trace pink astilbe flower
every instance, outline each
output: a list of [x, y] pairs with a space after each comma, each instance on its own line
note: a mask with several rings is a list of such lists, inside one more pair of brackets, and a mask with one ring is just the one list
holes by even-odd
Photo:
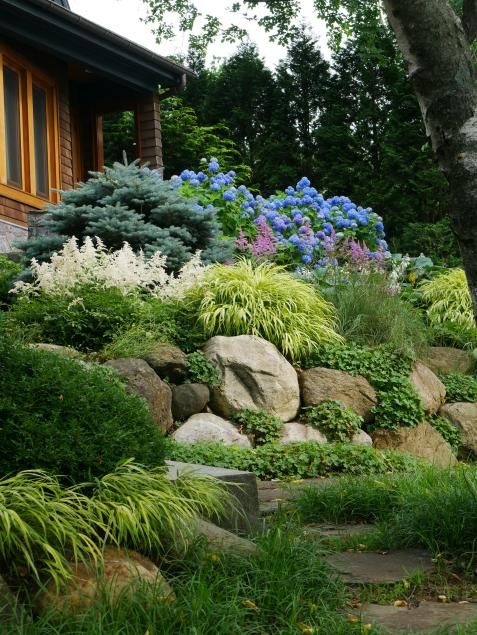
[[271, 229], [264, 217], [259, 217], [257, 221], [258, 233], [257, 237], [251, 247], [252, 249], [252, 255], [256, 257], [261, 257], [275, 255], [277, 250], [276, 246], [276, 242]]
[[242, 229], [240, 229], [239, 235], [237, 239], [235, 240], [235, 244], [238, 250], [242, 252], [249, 250], [250, 246], [247, 238], [244, 234]]

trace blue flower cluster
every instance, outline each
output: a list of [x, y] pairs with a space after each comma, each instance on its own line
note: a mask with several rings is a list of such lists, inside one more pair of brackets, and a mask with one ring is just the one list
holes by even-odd
[[232, 171], [226, 173], [221, 172], [218, 160], [213, 157], [208, 164], [208, 174], [185, 169], [175, 180], [179, 187], [186, 188], [190, 194], [197, 197], [202, 208], [213, 206], [217, 209], [224, 233], [237, 236], [240, 229], [253, 231], [260, 219], [265, 219], [271, 228], [282, 254], [288, 254], [288, 259], [309, 266], [322, 266], [335, 257], [340, 244], [350, 240], [360, 242], [367, 246], [370, 258], [379, 258], [388, 252], [382, 218], [371, 209], [358, 206], [345, 196], [335, 196], [325, 199], [311, 184], [310, 180], [304, 176], [294, 187], [290, 186], [285, 191], [266, 198], [253, 194], [245, 185], [235, 186], [236, 173]]

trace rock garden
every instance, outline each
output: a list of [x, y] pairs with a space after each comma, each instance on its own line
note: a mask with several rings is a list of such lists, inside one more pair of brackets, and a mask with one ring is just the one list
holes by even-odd
[[305, 180], [267, 199], [253, 194], [212, 161], [200, 174], [188, 170], [168, 183], [140, 165], [115, 165], [64, 196], [62, 202], [50, 208], [43, 235], [22, 244], [23, 261], [0, 260], [0, 424], [0, 571], [2, 578], [2, 633], [309, 633], [451, 632], [435, 629], [463, 622], [461, 633], [477, 632], [475, 554], [477, 422], [476, 330], [463, 271], [436, 267], [427, 257], [410, 259], [389, 253], [380, 216], [342, 197], [324, 198]]

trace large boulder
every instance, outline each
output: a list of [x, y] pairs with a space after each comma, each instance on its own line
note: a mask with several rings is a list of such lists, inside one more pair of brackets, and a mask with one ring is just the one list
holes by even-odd
[[203, 350], [206, 357], [220, 369], [222, 378], [220, 386], [212, 389], [211, 404], [213, 411], [227, 418], [243, 409], [262, 409], [286, 421], [296, 418], [300, 405], [300, 398], [298, 380], [295, 370], [287, 360], [282, 356], [274, 345], [256, 336], [243, 335], [234, 337], [217, 336], [208, 341]]
[[367, 422], [373, 420], [372, 409], [377, 403], [377, 396], [375, 391], [366, 379], [361, 376], [354, 376], [341, 371], [325, 368], [314, 368], [303, 371], [300, 375], [300, 382], [303, 407], [317, 406], [325, 401], [333, 400], [342, 402], [345, 406], [350, 408]]
[[33, 349], [53, 353], [66, 357], [76, 359], [82, 359], [82, 354], [76, 350], [70, 347], [62, 346], [53, 344], [45, 343], [37, 343], [28, 345]]
[[210, 392], [208, 386], [201, 384], [185, 384], [172, 387], [172, 414], [175, 421], [184, 421], [193, 415], [202, 412], [206, 406], [210, 398]]
[[461, 433], [461, 445], [459, 451], [464, 457], [470, 456], [473, 457], [477, 456], [477, 403], [470, 403], [460, 402], [458, 403], [451, 403], [447, 404], [441, 409], [440, 414], [448, 419]]
[[422, 404], [426, 411], [431, 414], [437, 413], [445, 401], [446, 391], [445, 386], [433, 372], [425, 365], [421, 362], [417, 361], [410, 376], [410, 381], [420, 398]]
[[211, 551], [215, 553], [226, 552], [232, 553], [241, 556], [253, 556], [257, 554], [258, 550], [257, 545], [250, 540], [240, 537], [233, 533], [205, 520], [200, 519], [195, 521], [192, 527], [193, 536], [205, 538]]
[[474, 357], [469, 352], [450, 347], [429, 347], [420, 357], [422, 362], [433, 372], [437, 375], [455, 373], [468, 374], [473, 370], [475, 363]]
[[108, 361], [105, 366], [110, 367], [127, 380], [127, 387], [128, 391], [141, 397], [146, 401], [155, 422], [158, 425], [162, 432], [166, 433], [173, 425], [173, 421], [171, 409], [172, 401], [172, 392], [169, 386], [161, 380], [151, 367], [142, 359], [125, 358]]
[[374, 447], [381, 450], [390, 449], [405, 452], [427, 461], [440, 467], [446, 467], [455, 465], [457, 461], [449, 445], [442, 437], [436, 429], [426, 422], [422, 422], [417, 427], [402, 427], [397, 430], [380, 429], [372, 433], [373, 443]]
[[185, 379], [187, 372], [187, 358], [184, 352], [177, 347], [171, 344], [158, 342], [143, 358], [154, 370], [160, 377], [174, 383], [180, 383]]
[[171, 602], [176, 600], [172, 589], [155, 564], [141, 555], [133, 551], [128, 551], [107, 545], [104, 551], [104, 566], [98, 569], [94, 562], [72, 564], [72, 577], [60, 593], [52, 580], [41, 593], [38, 600], [37, 609], [41, 612], [55, 611], [75, 613], [89, 609], [106, 593], [111, 602], [115, 603], [127, 594], [131, 594], [149, 584], [160, 601]]
[[246, 435], [241, 434], [235, 426], [231, 422], [210, 413], [200, 413], [192, 416], [179, 428], [174, 432], [172, 436], [177, 443], [192, 444], [204, 442], [221, 442], [227, 445], [236, 445], [249, 448], [252, 447], [250, 441]]
[[302, 442], [313, 441], [321, 443], [327, 443], [326, 437], [318, 430], [309, 425], [307, 425], [297, 422], [290, 422], [284, 424], [280, 431], [280, 444], [289, 444]]
[[358, 433], [354, 434], [351, 440], [351, 443], [355, 445], [363, 445], [368, 447], [372, 447], [373, 445], [373, 441], [370, 435], [363, 430], [360, 430]]

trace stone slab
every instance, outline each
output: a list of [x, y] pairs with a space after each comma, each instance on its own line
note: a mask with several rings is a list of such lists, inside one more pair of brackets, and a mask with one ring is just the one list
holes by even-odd
[[431, 556], [427, 551], [414, 549], [383, 552], [346, 552], [334, 554], [326, 557], [327, 562], [334, 567], [342, 579], [348, 584], [394, 584], [417, 573], [431, 572], [434, 568]]
[[169, 478], [173, 480], [180, 474], [186, 472], [192, 472], [198, 475], [205, 475], [213, 477], [227, 483], [227, 488], [234, 497], [236, 510], [232, 512], [225, 517], [218, 520], [214, 518], [213, 522], [224, 529], [247, 533], [258, 528], [260, 523], [260, 516], [257, 483], [256, 477], [253, 473], [217, 467], [171, 461], [165, 461], [169, 471]]
[[305, 532], [308, 534], [315, 534], [319, 537], [326, 538], [343, 538], [361, 536], [369, 533], [375, 529], [375, 526], [370, 524], [344, 524], [340, 525], [332, 524], [322, 524], [320, 525], [309, 525], [305, 527]]
[[363, 605], [360, 617], [363, 623], [370, 623], [381, 628], [383, 633], [390, 635], [398, 635], [411, 633], [415, 634], [440, 633], [453, 633], [454, 629], [447, 629], [461, 625], [471, 623], [477, 619], [477, 604], [438, 603], [434, 602], [422, 602], [418, 608], [396, 607], [373, 604]]

